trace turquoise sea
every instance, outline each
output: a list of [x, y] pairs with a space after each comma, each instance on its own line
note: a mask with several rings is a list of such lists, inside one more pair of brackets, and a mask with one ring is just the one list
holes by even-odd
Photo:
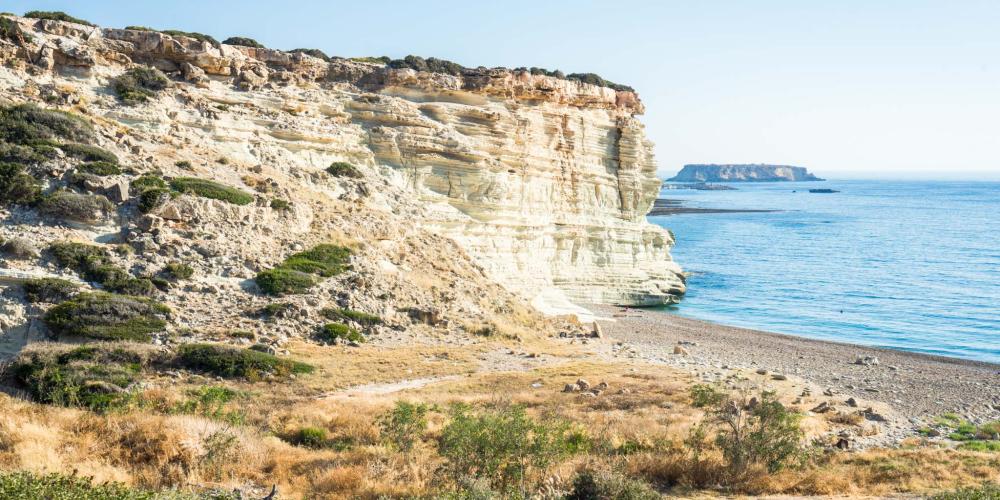
[[[800, 183], [732, 183], [737, 191], [662, 190], [661, 198], [684, 200], [686, 207], [781, 210], [769, 213], [691, 214], [649, 217], [650, 221], [672, 230], [678, 241], [671, 254], [690, 275], [687, 294], [680, 304], [665, 309], [670, 313], [732, 325], [816, 338], [1000, 363], [1000, 182], [829, 181]], [[809, 188], [831, 188], [842, 192], [831, 194], [808, 193]]]

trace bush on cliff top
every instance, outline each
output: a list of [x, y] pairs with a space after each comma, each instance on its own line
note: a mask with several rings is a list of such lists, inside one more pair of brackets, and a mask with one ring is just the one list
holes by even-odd
[[0, 16], [0, 37], [13, 43], [20, 44], [31, 41], [32, 37], [21, 29], [19, 24], [15, 21]]
[[203, 179], [188, 177], [179, 177], [170, 181], [170, 187], [179, 193], [190, 194], [206, 198], [221, 200], [236, 205], [248, 205], [254, 201], [253, 196], [243, 191], [211, 181]]
[[112, 88], [117, 96], [126, 104], [135, 104], [145, 102], [159, 92], [168, 87], [169, 81], [161, 71], [155, 68], [142, 66], [137, 66], [128, 70], [111, 81]]
[[170, 308], [149, 299], [97, 292], [95, 293], [84, 293], [51, 309], [44, 315], [43, 320], [50, 330], [61, 336], [80, 337], [104, 340], [118, 340], [149, 341], [152, 333], [163, 331], [167, 325], [165, 319], [170, 313]]
[[61, 11], [39, 11], [30, 11], [25, 13], [23, 17], [29, 18], [50, 20], [75, 23], [93, 27], [96, 25], [85, 20], [79, 19]]
[[289, 51], [291, 53], [303, 53], [308, 55], [314, 57], [321, 59], [328, 62], [332, 59], [320, 49], [295, 48]]
[[266, 47], [255, 40], [251, 38], [245, 37], [235, 36], [226, 39], [221, 43], [229, 45], [240, 46], [255, 48], [264, 48]]
[[195, 39], [202, 42], [208, 43], [219, 48], [220, 43], [212, 36], [196, 32], [187, 32], [179, 30], [153, 30], [155, 31], [172, 36], [181, 36]]

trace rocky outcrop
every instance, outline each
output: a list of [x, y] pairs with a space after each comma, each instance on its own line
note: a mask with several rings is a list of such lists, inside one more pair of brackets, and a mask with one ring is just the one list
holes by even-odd
[[[67, 73], [90, 110], [129, 129], [160, 138], [162, 148], [150, 154], [183, 158], [185, 145], [208, 148], [273, 179], [290, 179], [314, 195], [353, 200], [368, 209], [405, 213], [411, 225], [454, 239], [492, 278], [546, 310], [557, 311], [555, 304], [571, 301], [647, 305], [671, 303], [685, 291], [681, 271], [668, 254], [673, 241], [668, 232], [644, 220], [660, 188], [652, 146], [636, 116], [645, 111], [636, 93], [505, 68], [465, 70], [461, 75], [422, 72], [336, 58], [328, 62], [305, 54], [212, 43], [150, 31], [93, 28], [51, 21], [15, 18], [33, 38], [28, 44], [0, 43], [0, 57], [32, 64], [28, 72], [52, 70], [55, 81]], [[134, 108], [117, 105], [107, 89], [108, 80], [133, 64], [153, 65], [174, 78], [171, 95]], [[367, 181], [355, 193], [318, 186], [316, 177], [332, 161], [348, 161], [363, 167]], [[7, 70], [4, 85], [35, 85], [20, 72]], [[284, 189], [291, 196], [306, 196], [299, 190]], [[169, 208], [181, 215], [180, 205]]]
[[766, 182], [789, 181], [823, 181], [819, 178], [808, 172], [806, 168], [785, 165], [751, 164], [688, 164], [675, 176], [667, 180], [667, 182]]

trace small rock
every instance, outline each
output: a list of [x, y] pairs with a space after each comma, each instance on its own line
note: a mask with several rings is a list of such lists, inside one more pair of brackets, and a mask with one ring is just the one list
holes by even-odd
[[580, 390], [586, 390], [590, 388], [590, 384], [586, 380], [581, 378], [576, 381], [576, 386], [578, 386]]
[[854, 362], [855, 365], [870, 366], [878, 366], [879, 362], [878, 358], [874, 356], [864, 355], [866, 356], [858, 356]]
[[768, 373], [769, 372], [765, 369], [762, 368], [755, 371], [759, 375], [767, 375]]
[[815, 407], [810, 410], [815, 413], [825, 413], [833, 409], [828, 402], [824, 401]]
[[603, 329], [597, 321], [593, 322], [592, 331], [590, 335], [591, 338], [604, 338]]
[[681, 355], [685, 356], [689, 355], [688, 351], [683, 347], [679, 345], [675, 345], [673, 349], [673, 354], [677, 355]]
[[787, 380], [787, 376], [783, 374], [776, 374], [772, 375], [772, 380], [780, 381], [784, 381]]
[[850, 407], [854, 408], [858, 407], [858, 404], [854, 397], [849, 397], [845, 402], [846, 405]]
[[607, 390], [609, 386], [606, 382], [602, 381], [596, 387], [596, 389], [603, 390]]
[[575, 384], [566, 384], [562, 392], [567, 393], [577, 392], [580, 388]]

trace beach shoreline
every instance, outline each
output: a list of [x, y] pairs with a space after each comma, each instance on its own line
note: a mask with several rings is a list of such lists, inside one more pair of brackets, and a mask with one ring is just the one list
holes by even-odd
[[[627, 346], [641, 358], [672, 365], [694, 372], [708, 379], [732, 370], [764, 371], [802, 379], [844, 398], [852, 396], [885, 404], [917, 426], [945, 413], [956, 413], [975, 423], [1000, 419], [1000, 393], [994, 389], [1000, 386], [1000, 364], [822, 340], [724, 325], [680, 316], [657, 310], [600, 305], [584, 305], [598, 316], [605, 335]], [[674, 354], [677, 346], [686, 354]]]

